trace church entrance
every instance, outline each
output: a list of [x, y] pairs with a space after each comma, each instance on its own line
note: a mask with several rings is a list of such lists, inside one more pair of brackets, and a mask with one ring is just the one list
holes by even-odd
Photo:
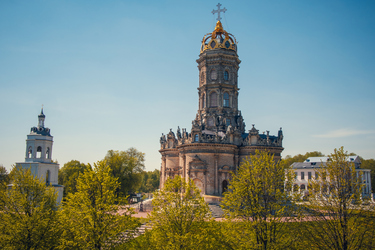
[[205, 194], [204, 193], [204, 186], [203, 182], [199, 179], [197, 179], [197, 178], [193, 180], [196, 187], [197, 186], [199, 190], [200, 188], [201, 193]]
[[229, 181], [225, 180], [222, 182], [222, 193], [226, 192], [228, 188], [228, 182]]

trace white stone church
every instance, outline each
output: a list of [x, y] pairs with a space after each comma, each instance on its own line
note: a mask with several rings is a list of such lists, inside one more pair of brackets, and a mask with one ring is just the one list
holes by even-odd
[[58, 178], [59, 164], [52, 161], [52, 155], [53, 137], [50, 133], [50, 129], [44, 126], [45, 116], [42, 108], [41, 112], [38, 116], [38, 123], [37, 127], [32, 127], [30, 132], [27, 136], [26, 145], [26, 149], [25, 162], [16, 163], [16, 166], [19, 167], [30, 169], [32, 174], [42, 180], [48, 185], [52, 186], [58, 194], [57, 202], [60, 204], [63, 196], [63, 186], [58, 184]]

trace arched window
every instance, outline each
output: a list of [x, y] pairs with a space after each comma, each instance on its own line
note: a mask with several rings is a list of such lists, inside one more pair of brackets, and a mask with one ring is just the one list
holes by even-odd
[[199, 136], [200, 135], [196, 134], [194, 140], [196, 142], [200, 141], [199, 140]]
[[229, 95], [226, 91], [224, 94], [224, 98], [223, 102], [224, 106], [223, 104], [224, 107], [229, 107]]
[[36, 158], [41, 158], [42, 156], [42, 148], [43, 147], [39, 146], [37, 148], [37, 153]]
[[28, 158], [32, 158], [32, 148], [31, 145], [28, 149]]
[[217, 78], [217, 71], [214, 69], [212, 69], [210, 73], [210, 76], [211, 80], [216, 80]]
[[210, 107], [217, 107], [217, 94], [215, 91], [211, 93], [210, 96]]
[[46, 154], [46, 158], [49, 159], [50, 159], [50, 151], [49, 147], [47, 147]]
[[301, 190], [305, 190], [305, 188], [306, 188], [304, 184], [303, 183], [300, 187]]
[[224, 71], [224, 80], [227, 81], [229, 80], [229, 72], [228, 71]]
[[50, 170], [47, 170], [46, 175], [46, 185], [49, 185], [50, 183]]

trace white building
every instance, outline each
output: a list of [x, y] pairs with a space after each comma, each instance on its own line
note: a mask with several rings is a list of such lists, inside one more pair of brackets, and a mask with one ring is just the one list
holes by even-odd
[[[329, 160], [329, 157], [310, 157], [304, 162], [296, 162], [292, 164], [292, 168], [296, 174], [296, 177], [294, 182], [293, 189], [301, 192], [308, 193], [308, 186], [309, 180], [314, 179], [318, 177], [316, 170], [321, 168], [322, 164], [324, 167]], [[361, 163], [359, 156], [348, 156], [347, 161], [353, 163], [357, 172], [361, 174], [364, 186], [362, 193], [362, 197], [371, 197], [371, 186], [370, 169], [360, 169]]]
[[57, 202], [60, 203], [62, 199], [63, 195], [63, 186], [58, 184], [58, 178], [59, 164], [52, 162], [52, 156], [53, 136], [51, 136], [49, 128], [44, 127], [45, 116], [42, 109], [40, 114], [38, 117], [38, 127], [32, 127], [29, 135], [27, 135], [26, 145], [26, 149], [25, 162], [16, 163], [16, 165], [21, 167], [30, 169], [32, 174], [40, 179], [45, 180], [46, 185], [50, 185], [55, 188], [55, 189], [58, 194]]

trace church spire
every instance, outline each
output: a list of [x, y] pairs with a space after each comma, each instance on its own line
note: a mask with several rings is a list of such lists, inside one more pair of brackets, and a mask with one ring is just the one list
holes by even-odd
[[44, 128], [44, 124], [45, 116], [43, 112], [43, 104], [42, 107], [41, 112], [38, 116], [38, 128]]

